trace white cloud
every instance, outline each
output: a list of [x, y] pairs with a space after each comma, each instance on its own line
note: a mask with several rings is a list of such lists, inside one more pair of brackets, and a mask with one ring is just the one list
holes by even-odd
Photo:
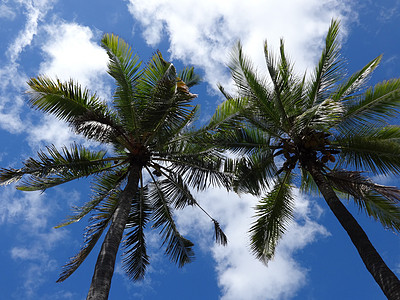
[[319, 236], [328, 236], [327, 230], [312, 219], [318, 218], [321, 213], [321, 209], [315, 203], [308, 200], [301, 195], [296, 194], [296, 221], [290, 227], [278, 245], [275, 258], [266, 266], [256, 259], [250, 252], [248, 230], [252, 221], [253, 209], [258, 199], [248, 195], [242, 197], [217, 189], [211, 189], [206, 192], [198, 195], [198, 199], [208, 199], [201, 202], [204, 208], [221, 223], [228, 238], [228, 246], [224, 247], [217, 245], [209, 246], [212, 235], [212, 223], [200, 210], [193, 208], [188, 208], [177, 214], [179, 226], [184, 234], [194, 232], [196, 242], [200, 239], [200, 245], [203, 250], [211, 251], [216, 263], [216, 269], [218, 277], [218, 283], [222, 291], [222, 299], [226, 300], [265, 299], [285, 299], [293, 296], [306, 282], [307, 269], [296, 262], [293, 257], [294, 252], [303, 248], [314, 241]]
[[26, 46], [30, 45], [34, 36], [38, 31], [38, 27], [39, 23], [48, 11], [52, 9], [52, 5], [56, 0], [30, 0], [24, 1], [20, 0], [15, 2], [22, 4], [26, 12], [27, 19], [24, 30], [20, 31], [18, 35], [14, 41], [8, 49], [8, 53], [10, 57], [12, 62], [16, 62], [20, 54]]
[[0, 18], [2, 18], [10, 20], [14, 20], [16, 16], [16, 14], [12, 8], [5, 3], [2, 3], [0, 6]]
[[99, 45], [101, 35], [95, 33], [88, 27], [73, 23], [66, 23], [58, 24], [56, 23], [45, 27], [48, 38], [42, 47], [45, 57], [45, 61], [41, 63], [39, 73], [44, 74], [53, 78], [57, 77], [62, 80], [66, 81], [72, 78], [78, 82], [84, 87], [88, 87], [94, 91], [103, 91], [105, 95], [109, 95], [109, 90], [104, 91], [104, 77], [106, 75], [108, 57], [106, 53]]
[[225, 63], [232, 47], [237, 40], [241, 39], [245, 50], [258, 64], [264, 68], [263, 49], [263, 42], [266, 38], [277, 49], [281, 37], [285, 38], [287, 51], [296, 62], [296, 65], [301, 72], [314, 66], [316, 56], [320, 52], [323, 38], [327, 31], [331, 18], [343, 18], [348, 9], [350, 1], [329, 0], [321, 1], [317, 0], [287, 1], [232, 0], [210, 1], [180, 1], [152, 0], [146, 1], [130, 0], [128, 7], [134, 18], [140, 22], [143, 27], [142, 33], [148, 44], [155, 46], [164, 38], [168, 38], [170, 45], [169, 50], [173, 58], [181, 59], [185, 64], [193, 64], [205, 69], [206, 79], [214, 88], [218, 81], [227, 84]]
[[[52, 7], [54, 0], [44, 0], [28, 1], [16, 0], [15, 2], [18, 6], [17, 13], [21, 13], [20, 8], [24, 9], [24, 15], [26, 15], [26, 22], [24, 27], [17, 35], [8, 48], [6, 54], [8, 58], [6, 65], [1, 66], [0, 71], [0, 100], [0, 127], [12, 133], [21, 133], [27, 126], [26, 122], [22, 121], [20, 116], [24, 102], [22, 99], [22, 94], [26, 87], [27, 76], [20, 70], [19, 59], [20, 55], [25, 48], [31, 44], [34, 37], [38, 32], [39, 23]], [[8, 14], [11, 19], [15, 17], [16, 12], [10, 10], [6, 4], [2, 4], [0, 8], [0, 18], [4, 14]]]

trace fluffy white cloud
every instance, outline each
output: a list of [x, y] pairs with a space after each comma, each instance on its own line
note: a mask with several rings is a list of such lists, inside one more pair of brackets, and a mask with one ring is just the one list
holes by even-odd
[[331, 18], [343, 18], [348, 9], [349, 1], [330, 0], [274, 1], [261, 1], [257, 0], [183, 1], [152, 0], [146, 1], [130, 0], [129, 9], [134, 18], [140, 22], [143, 27], [142, 35], [150, 45], [154, 46], [167, 37], [169, 41], [172, 58], [180, 59], [184, 62], [204, 68], [206, 75], [206, 79], [214, 88], [218, 81], [225, 83], [229, 81], [225, 71], [225, 64], [234, 43], [240, 39], [244, 46], [245, 50], [260, 66], [264, 67], [263, 54], [263, 41], [267, 38], [272, 46], [277, 48], [281, 37], [285, 38], [287, 51], [296, 62], [296, 66], [302, 71], [313, 66], [322, 46], [322, 40], [329, 26]]
[[321, 215], [321, 209], [314, 203], [299, 194], [296, 195], [296, 221], [292, 224], [283, 238], [278, 245], [275, 258], [266, 266], [256, 259], [250, 252], [248, 230], [252, 221], [253, 209], [258, 200], [257, 198], [247, 195], [241, 197], [218, 189], [211, 189], [206, 192], [198, 195], [198, 199], [207, 199], [200, 202], [208, 212], [221, 223], [228, 238], [228, 246], [224, 247], [217, 245], [209, 246], [212, 235], [212, 223], [200, 210], [193, 208], [188, 208], [178, 213], [178, 223], [183, 233], [193, 233], [200, 236], [202, 250], [211, 251], [216, 263], [216, 269], [218, 276], [218, 282], [222, 292], [222, 299], [227, 300], [264, 299], [283, 299], [291, 297], [306, 283], [307, 270], [293, 259], [293, 254], [298, 250], [303, 248], [314, 241], [317, 237], [328, 235], [326, 229], [313, 220]]
[[57, 77], [62, 80], [66, 81], [72, 78], [78, 82], [84, 87], [88, 87], [93, 91], [102, 91], [106, 95], [108, 91], [104, 89], [103, 79], [106, 74], [108, 57], [105, 51], [100, 47], [99, 43], [101, 35], [92, 31], [89, 27], [84, 26], [74, 23], [68, 23], [56, 24], [58, 23], [45, 26], [47, 38], [42, 47], [45, 59], [40, 66], [39, 73], [53, 78]]

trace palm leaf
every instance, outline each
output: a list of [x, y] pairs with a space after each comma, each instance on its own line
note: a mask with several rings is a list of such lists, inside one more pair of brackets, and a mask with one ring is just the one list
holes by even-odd
[[138, 191], [137, 199], [132, 202], [133, 204], [127, 227], [128, 232], [124, 241], [124, 246], [125, 250], [123, 257], [124, 269], [131, 279], [138, 280], [142, 279], [144, 277], [146, 269], [149, 264], [149, 257], [146, 250], [145, 233], [144, 231], [151, 216], [151, 206], [148, 200], [147, 187], [143, 187], [143, 180], [141, 176], [141, 184], [142, 188]]
[[24, 179], [17, 188], [23, 190], [42, 190], [55, 185], [75, 179], [88, 176], [105, 170], [111, 167], [110, 161], [114, 158], [105, 158], [105, 151], [91, 151], [85, 147], [74, 144], [69, 148], [63, 147], [60, 152], [54, 145], [46, 148], [48, 153], [41, 151], [38, 152], [38, 159], [30, 158], [25, 161], [23, 167], [19, 169], [0, 169], [0, 184], [8, 184], [12, 182], [19, 181], [25, 174], [30, 176]]
[[267, 149], [260, 149], [248, 155], [239, 159], [236, 164], [236, 178], [233, 184], [235, 192], [242, 193], [250, 193], [256, 195], [258, 195], [269, 187], [270, 179], [276, 176], [277, 170], [274, 160], [274, 156], [271, 150]]
[[381, 61], [382, 55], [381, 55], [371, 61], [360, 70], [351, 75], [346, 81], [338, 86], [335, 90], [331, 97], [333, 99], [337, 101], [348, 101], [354, 98], [357, 93], [362, 90], [362, 89], [372, 73], [377, 67]]
[[392, 79], [394, 80], [384, 81], [377, 84], [372, 88], [370, 88], [363, 94], [346, 104], [346, 112], [342, 119], [344, 124], [349, 123], [357, 126], [366, 122], [375, 122], [386, 123], [386, 119], [398, 116], [400, 104], [400, 79]]
[[68, 217], [60, 224], [54, 228], [60, 228], [71, 224], [80, 221], [84, 217], [90, 212], [100, 205], [101, 202], [108, 198], [113, 196], [116, 191], [120, 190], [120, 187], [123, 182], [126, 175], [127, 170], [125, 169], [118, 168], [105, 173], [100, 175], [96, 177], [92, 186], [92, 195], [91, 200], [84, 205], [80, 207], [74, 207], [73, 210], [75, 214]]
[[342, 64], [339, 53], [340, 47], [338, 40], [339, 28], [340, 22], [336, 20], [332, 20], [331, 24], [328, 31], [325, 42], [325, 48], [323, 49], [321, 57], [313, 75], [309, 87], [308, 98], [309, 108], [319, 103], [328, 97], [332, 88], [342, 78]]
[[68, 122], [76, 129], [78, 133], [83, 133], [87, 137], [102, 141], [105, 137], [113, 135], [120, 128], [116, 119], [105, 103], [101, 102], [95, 94], [90, 95], [88, 89], [82, 89], [80, 85], [71, 81], [63, 83], [59, 80], [54, 81], [44, 76], [40, 76], [36, 78], [32, 78], [27, 82], [31, 89], [27, 92], [30, 98], [30, 102], [33, 107], [46, 113], [52, 114], [59, 119]]
[[108, 73], [115, 79], [117, 87], [114, 96], [114, 105], [117, 110], [120, 117], [123, 121], [125, 128], [136, 131], [139, 127], [139, 121], [136, 110], [137, 110], [137, 105], [134, 93], [138, 80], [142, 74], [139, 70], [141, 63], [136, 54], [134, 55], [131, 47], [122, 39], [112, 34], [104, 34], [102, 41], [102, 46], [107, 52], [110, 59], [108, 65]]
[[288, 225], [293, 218], [293, 214], [294, 200], [291, 194], [291, 177], [290, 172], [286, 172], [278, 178], [273, 188], [260, 202], [255, 208], [256, 212], [255, 216], [257, 219], [253, 223], [250, 229], [251, 239], [251, 250], [257, 258], [265, 262], [273, 258], [278, 241], [285, 232]]
[[186, 67], [178, 73], [178, 78], [179, 78], [190, 88], [200, 83], [201, 79], [201, 77], [197, 74], [194, 72], [194, 68], [192, 67]]
[[340, 131], [333, 141], [333, 145], [337, 146], [340, 150], [338, 166], [345, 167], [351, 166], [359, 170], [371, 171], [376, 174], [390, 174], [392, 173], [399, 174], [400, 170], [400, 126], [395, 126], [379, 127], [367, 124], [356, 128], [349, 132]]
[[78, 253], [73, 257], [70, 260], [63, 268], [63, 270], [57, 282], [61, 282], [68, 278], [82, 263], [90, 253], [96, 244], [98, 240], [104, 231], [107, 227], [112, 218], [115, 211], [118, 205], [118, 201], [120, 193], [120, 189], [108, 197], [106, 201], [98, 208], [98, 212], [92, 216], [90, 220], [90, 225], [86, 229], [84, 243], [84, 245]]
[[385, 186], [374, 183], [369, 179], [361, 175], [361, 172], [353, 171], [346, 171], [336, 170], [327, 174], [327, 177], [336, 189], [352, 196], [357, 206], [369, 216], [380, 222], [384, 227], [396, 231], [400, 231], [400, 191], [397, 187]]
[[152, 218], [154, 221], [153, 227], [160, 228], [160, 232], [163, 238], [163, 245], [166, 245], [166, 249], [165, 253], [169, 256], [172, 261], [176, 263], [181, 267], [187, 263], [189, 263], [194, 259], [193, 244], [192, 242], [182, 236], [179, 232], [174, 221], [169, 202], [164, 192], [157, 182], [153, 177], [153, 182], [149, 186], [149, 199], [151, 199], [153, 210], [153, 214]]

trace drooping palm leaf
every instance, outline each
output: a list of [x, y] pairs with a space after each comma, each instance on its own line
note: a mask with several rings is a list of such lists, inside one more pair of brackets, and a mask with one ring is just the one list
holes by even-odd
[[98, 209], [98, 212], [93, 215], [90, 220], [90, 225], [86, 229], [84, 243], [84, 245], [78, 253], [73, 257], [70, 260], [63, 268], [63, 270], [57, 282], [61, 282], [68, 278], [83, 262], [90, 253], [94, 247], [111, 220], [116, 209], [118, 205], [120, 190], [117, 190], [107, 198]]
[[91, 200], [86, 203], [80, 207], [73, 207], [74, 214], [68, 217], [60, 224], [54, 228], [60, 228], [71, 224], [79, 221], [89, 213], [99, 206], [101, 202], [110, 197], [115, 197], [113, 196], [117, 191], [121, 190], [121, 183], [122, 185], [127, 174], [127, 170], [123, 168], [117, 168], [97, 176], [91, 186], [92, 192]]
[[114, 115], [109, 109], [106, 104], [101, 101], [95, 94], [90, 95], [88, 89], [82, 89], [80, 85], [71, 80], [68, 82], [62, 82], [58, 79], [54, 81], [44, 76], [40, 76], [36, 78], [32, 78], [27, 82], [31, 89], [27, 92], [29, 96], [31, 105], [35, 108], [46, 113], [52, 114], [59, 119], [69, 123], [80, 133], [84, 133], [87, 138], [96, 138], [97, 136], [92, 132], [91, 127], [96, 132], [101, 132], [104, 134], [98, 138], [101, 142], [103, 135], [106, 136], [117, 130], [119, 127]]
[[149, 198], [153, 207], [153, 212], [152, 219], [154, 222], [153, 227], [160, 228], [160, 232], [163, 238], [163, 244], [167, 247], [165, 252], [170, 258], [170, 259], [181, 267], [187, 263], [191, 262], [194, 258], [193, 243], [181, 235], [178, 230], [174, 221], [170, 206], [170, 200], [166, 196], [162, 188], [157, 181], [156, 182], [153, 177], [153, 182], [149, 186]]
[[257, 219], [253, 223], [250, 229], [251, 239], [251, 249], [255, 256], [262, 261], [266, 262], [274, 256], [275, 250], [279, 240], [286, 230], [286, 229], [293, 217], [294, 200], [291, 194], [291, 177], [290, 172], [285, 172], [277, 179], [275, 185], [267, 195], [257, 204], [255, 216]]
[[357, 206], [369, 216], [377, 220], [386, 228], [397, 231], [400, 231], [400, 190], [396, 187], [379, 185], [373, 182], [369, 179], [361, 175], [361, 172], [353, 171], [336, 170], [327, 174], [327, 177], [335, 188], [342, 192], [346, 193], [353, 197]]
[[147, 267], [150, 263], [146, 248], [145, 234], [144, 230], [151, 217], [151, 206], [149, 202], [147, 192], [148, 192], [147, 187], [143, 186], [143, 179], [141, 176], [141, 189], [138, 191], [136, 200], [133, 203], [129, 220], [127, 225], [128, 231], [124, 244], [125, 251], [123, 257], [124, 268], [129, 277], [135, 280], [143, 279]]
[[271, 178], [275, 177], [277, 172], [277, 168], [275, 164], [273, 152], [268, 149], [261, 149], [253, 152], [249, 155], [242, 158], [238, 159], [236, 169], [240, 175], [234, 182], [234, 190], [239, 193], [250, 193], [258, 196], [261, 192], [265, 192], [269, 185]]

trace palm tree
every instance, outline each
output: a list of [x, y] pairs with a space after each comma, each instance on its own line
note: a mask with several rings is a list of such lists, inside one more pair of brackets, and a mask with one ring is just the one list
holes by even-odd
[[359, 71], [346, 78], [338, 40], [339, 21], [332, 21], [321, 57], [312, 75], [297, 76], [285, 53], [284, 44], [281, 39], [279, 56], [274, 57], [265, 42], [265, 56], [269, 78], [259, 74], [250, 60], [244, 54], [240, 42], [234, 49], [229, 67], [237, 90], [237, 95], [232, 96], [223, 87], [219, 88], [227, 99], [218, 108], [205, 130], [213, 134], [213, 142], [218, 143], [220, 148], [236, 153], [239, 178], [235, 184], [236, 192], [266, 193], [255, 209], [255, 220], [250, 228], [252, 252], [265, 263], [272, 258], [277, 244], [293, 217], [294, 201], [292, 191], [296, 182], [304, 192], [314, 191], [321, 193], [329, 207], [348, 234], [368, 270], [389, 299], [400, 299], [400, 282], [379, 255], [358, 223], [338, 197], [352, 198], [357, 206], [369, 216], [378, 221], [386, 228], [400, 232], [400, 192], [399, 188], [380, 185], [364, 176], [363, 172], [370, 172], [375, 175], [400, 175], [400, 125], [388, 125], [388, 119], [398, 116], [400, 108], [400, 79], [395, 79], [379, 83], [366, 89], [366, 82], [381, 60], [381, 56], [374, 59]]
[[[38, 158], [28, 158], [20, 169], [9, 168], [0, 170], [0, 183], [5, 184], [20, 181], [16, 188], [23, 191], [44, 190], [80, 178], [93, 176], [91, 199], [64, 222], [58, 228], [78, 221], [91, 212], [90, 225], [86, 229], [84, 247], [65, 265], [58, 281], [63, 281], [77, 269], [89, 254], [103, 233], [109, 227], [99, 253], [87, 299], [107, 299], [109, 293], [117, 252], [124, 234], [123, 265], [128, 276], [134, 280], [143, 279], [149, 259], [146, 249], [145, 233], [148, 225], [160, 231], [166, 255], [181, 267], [194, 259], [193, 243], [180, 234], [173, 218], [173, 210], [191, 206], [199, 206], [189, 188], [203, 189], [210, 185], [230, 186], [231, 176], [220, 171], [224, 158], [216, 151], [191, 143], [190, 125], [196, 116], [198, 108], [190, 103], [197, 96], [189, 92], [189, 88], [198, 82], [199, 78], [191, 68], [186, 68], [178, 74], [172, 64], [164, 60], [159, 52], [155, 53], [144, 68], [130, 46], [117, 36], [106, 34], [102, 40], [102, 46], [109, 56], [108, 73], [115, 79], [116, 87], [113, 99], [108, 102], [101, 101], [99, 97], [72, 81], [63, 82], [42, 76], [30, 79], [28, 94], [33, 107], [67, 122], [74, 131], [88, 139], [108, 146], [109, 154], [102, 150], [96, 151], [76, 144], [58, 149], [54, 146], [47, 147], [45, 151], [38, 152]], [[217, 221], [210, 217], [214, 224], [216, 241], [226, 245], [226, 238]]]

